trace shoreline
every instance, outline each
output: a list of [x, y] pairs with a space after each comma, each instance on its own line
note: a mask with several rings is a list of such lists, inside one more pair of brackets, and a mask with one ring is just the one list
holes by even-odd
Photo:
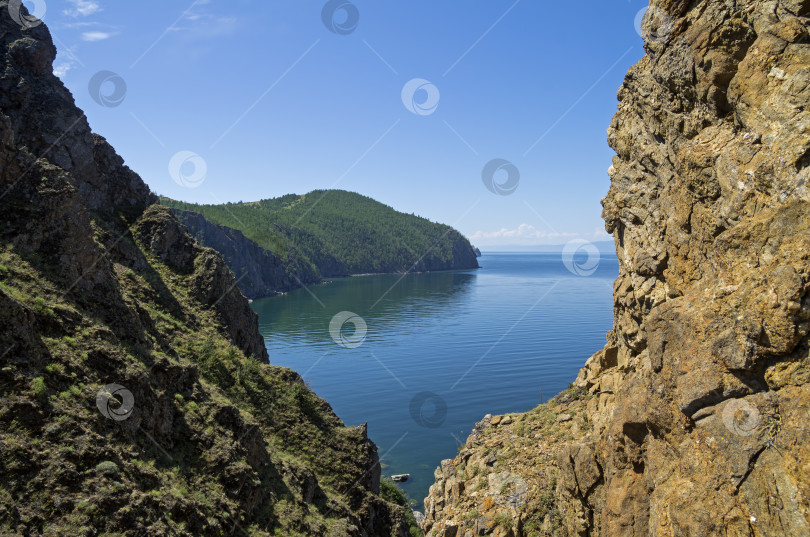
[[429, 271], [390, 272], [381, 272], [363, 273], [349, 274], [345, 276], [337, 276], [317, 282], [306, 284], [284, 291], [278, 291], [273, 294], [254, 298], [246, 297], [250, 303], [259, 300], [285, 295], [290, 292], [304, 288], [311, 285], [326, 285], [331, 283], [337, 279], [344, 278], [363, 277], [385, 275], [389, 275], [426, 274], [436, 272], [448, 272], [457, 271], [478, 270], [482, 267], [478, 267], [462, 268], [440, 269]]

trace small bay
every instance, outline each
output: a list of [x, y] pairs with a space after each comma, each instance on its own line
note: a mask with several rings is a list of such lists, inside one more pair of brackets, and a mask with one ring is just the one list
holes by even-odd
[[[412, 478], [401, 487], [420, 504], [433, 480], [433, 469], [445, 458], [453, 458], [473, 426], [483, 415], [526, 411], [568, 387], [587, 358], [604, 345], [606, 332], [612, 327], [612, 287], [619, 270], [615, 255], [602, 255], [595, 272], [586, 276], [567, 270], [560, 253], [500, 253], [481, 256], [481, 269], [413, 274], [390, 274], [350, 277], [252, 302], [273, 364], [296, 369], [315, 392], [329, 402], [347, 426], [368, 422], [369, 437], [378, 445], [385, 475], [408, 473]], [[330, 321], [340, 312], [350, 312], [363, 319], [368, 330], [359, 346], [353, 345], [354, 323], [346, 322], [341, 333], [330, 332]]]

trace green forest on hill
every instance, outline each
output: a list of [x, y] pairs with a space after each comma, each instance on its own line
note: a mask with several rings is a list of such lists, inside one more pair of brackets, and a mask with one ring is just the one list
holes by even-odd
[[412, 214], [405, 214], [365, 196], [341, 190], [317, 190], [304, 195], [291, 194], [268, 200], [210, 205], [195, 204], [161, 198], [162, 203], [172, 208], [199, 213], [212, 223], [241, 231], [245, 236], [290, 264], [310, 263], [323, 276], [339, 276], [349, 274], [440, 270], [478, 267], [474, 250], [468, 240], [450, 226], [436, 223]]

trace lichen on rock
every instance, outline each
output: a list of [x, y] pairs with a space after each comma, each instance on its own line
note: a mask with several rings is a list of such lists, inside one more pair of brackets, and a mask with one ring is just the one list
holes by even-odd
[[[607, 135], [617, 154], [610, 169], [611, 187], [603, 202], [605, 225], [614, 237], [621, 271], [614, 287], [614, 325], [605, 347], [588, 359], [571, 390], [504, 426], [491, 420], [475, 430], [457, 458], [443, 463], [426, 504], [424, 528], [430, 536], [470, 535], [535, 536], [810, 535], [810, 431], [806, 419], [810, 405], [810, 192], [807, 185], [810, 138], [810, 3], [803, 1], [660, 0], [652, 4], [667, 28], [647, 28], [646, 55], [629, 71], [618, 94], [620, 104]], [[495, 509], [481, 473], [510, 472], [527, 481], [528, 498], [518, 509]], [[449, 479], [458, 479], [460, 465], [465, 477], [452, 485], [460, 494], [448, 493]], [[557, 420], [560, 407], [573, 419]], [[475, 462], [475, 478], [469, 475], [470, 460]]]

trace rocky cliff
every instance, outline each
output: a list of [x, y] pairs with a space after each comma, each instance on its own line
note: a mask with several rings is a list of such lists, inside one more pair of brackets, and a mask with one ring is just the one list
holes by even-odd
[[23, 28], [11, 18], [7, 1], [0, 1], [0, 280], [0, 535], [47, 535], [269, 535], [371, 536], [408, 535], [407, 510], [380, 497], [379, 458], [363, 427], [348, 428], [291, 370], [270, 366], [256, 318], [219, 253], [199, 246], [102, 137], [92, 133], [85, 117], [51, 69], [56, 51], [44, 24]]
[[646, 55], [628, 73], [618, 95], [620, 104], [607, 136], [617, 154], [610, 169], [611, 187], [603, 202], [606, 227], [614, 236], [621, 271], [614, 288], [614, 325], [605, 347], [588, 360], [571, 389], [527, 414], [484, 418], [455, 459], [443, 462], [426, 503], [425, 529], [433, 536], [497, 535], [502, 536], [810, 536], [810, 347], [810, 192], [807, 185], [810, 161], [810, 3], [806, 0], [763, 1], [701, 0], [658, 0], [645, 17]]
[[[306, 285], [322, 282], [321, 274], [316, 268], [307, 263], [294, 263], [286, 262], [246, 237], [241, 231], [209, 222], [200, 214], [173, 208], [172, 211], [187, 228], [189, 232], [199, 243], [220, 253], [239, 283], [239, 287], [247, 298], [254, 299], [270, 296]], [[332, 276], [347, 274], [345, 267], [338, 267], [326, 275]]]

